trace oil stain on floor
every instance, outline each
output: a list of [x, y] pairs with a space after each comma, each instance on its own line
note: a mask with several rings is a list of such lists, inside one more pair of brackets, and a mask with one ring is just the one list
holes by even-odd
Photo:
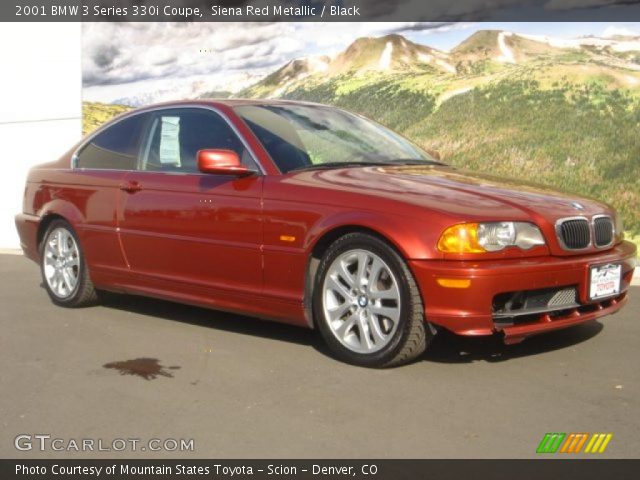
[[168, 370], [176, 370], [181, 368], [178, 366], [172, 366], [166, 367], [160, 364], [157, 358], [138, 358], [132, 360], [120, 361], [108, 363], [103, 365], [104, 368], [118, 370], [121, 375], [131, 375], [140, 377], [146, 380], [151, 380], [155, 379], [159, 376], [173, 378], [173, 374]]

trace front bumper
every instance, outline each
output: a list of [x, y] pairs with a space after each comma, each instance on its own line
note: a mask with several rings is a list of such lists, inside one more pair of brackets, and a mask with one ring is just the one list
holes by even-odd
[[[506, 342], [515, 343], [529, 336], [575, 325], [614, 313], [626, 303], [626, 296], [636, 263], [636, 246], [630, 242], [623, 242], [609, 250], [589, 255], [565, 257], [541, 257], [492, 261], [457, 261], [441, 260], [433, 261], [411, 260], [410, 265], [421, 291], [424, 303], [426, 320], [460, 335], [490, 335], [496, 332], [503, 332]], [[537, 315], [527, 317], [525, 321], [506, 326], [494, 320], [493, 305], [495, 296], [509, 292], [534, 290], [575, 285], [577, 290], [579, 307], [552, 313], [541, 312]], [[589, 270], [592, 265], [615, 263], [622, 265], [620, 292], [617, 296], [595, 301], [589, 300]], [[453, 280], [449, 284], [457, 287], [441, 285], [443, 279]], [[458, 282], [454, 280], [469, 280], [469, 282]]]

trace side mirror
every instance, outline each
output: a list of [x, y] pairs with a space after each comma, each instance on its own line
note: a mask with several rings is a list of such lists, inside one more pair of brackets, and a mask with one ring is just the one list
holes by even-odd
[[222, 175], [229, 175], [242, 176], [251, 174], [254, 172], [241, 163], [240, 159], [236, 152], [230, 150], [214, 149], [206, 149], [197, 152], [197, 163], [199, 171], [206, 173]]

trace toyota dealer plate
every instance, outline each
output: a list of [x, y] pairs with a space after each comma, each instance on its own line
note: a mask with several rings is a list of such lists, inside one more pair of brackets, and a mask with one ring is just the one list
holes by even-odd
[[590, 269], [590, 299], [596, 299], [617, 294], [620, 292], [621, 270], [621, 265], [617, 264], [610, 264], [606, 265], [594, 266]]

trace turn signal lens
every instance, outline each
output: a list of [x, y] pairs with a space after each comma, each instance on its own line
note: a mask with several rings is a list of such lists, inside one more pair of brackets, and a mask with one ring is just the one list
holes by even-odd
[[438, 278], [437, 281], [438, 285], [448, 288], [455, 288], [462, 289], [469, 288], [471, 284], [471, 279], [460, 279], [442, 278]]
[[446, 253], [482, 253], [486, 251], [478, 242], [478, 230], [479, 224], [475, 223], [465, 223], [451, 226], [444, 231], [439, 240], [437, 246], [439, 251]]

